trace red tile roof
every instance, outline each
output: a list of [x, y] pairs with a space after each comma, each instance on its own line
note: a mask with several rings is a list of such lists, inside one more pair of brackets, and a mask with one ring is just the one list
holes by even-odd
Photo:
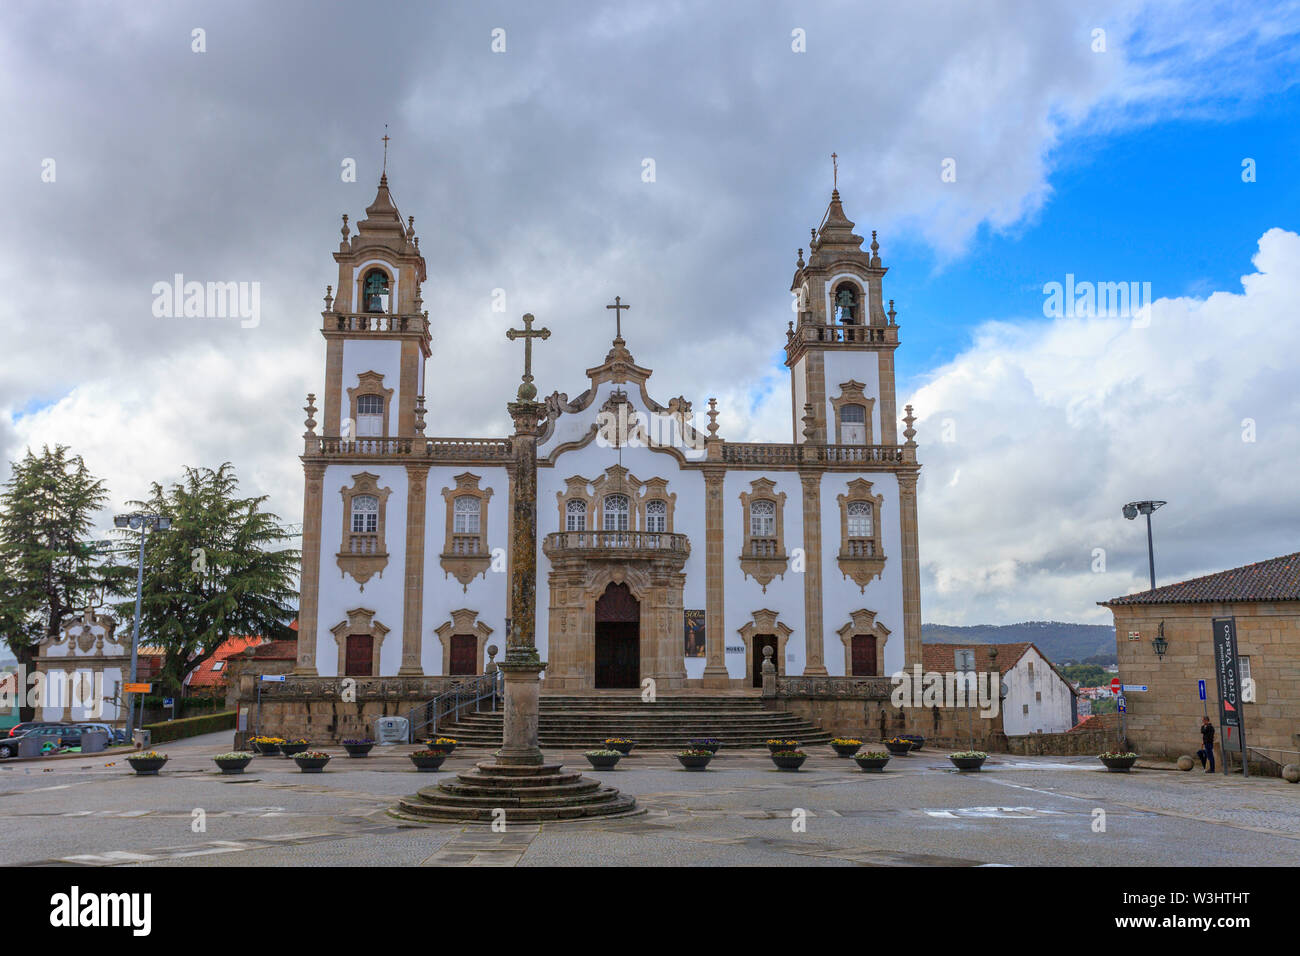
[[217, 662], [223, 664], [229, 657], [241, 653], [246, 649], [263, 643], [264, 639], [259, 636], [239, 636], [229, 638], [218, 647], [213, 654], [204, 660], [191, 672], [188, 683], [192, 689], [203, 688], [212, 688], [224, 686], [226, 682], [224, 667], [216, 667]]
[[1195, 578], [1135, 594], [1128, 595], [1097, 603], [1107, 607], [1132, 605], [1290, 601], [1300, 601], [1300, 551], [1253, 564]]
[[297, 660], [297, 640], [278, 640], [276, 641], [268, 641], [254, 648], [251, 655], [258, 660]]
[[1029, 647], [1034, 646], [1029, 641], [999, 644], [967, 644], [923, 643], [922, 665], [924, 672], [949, 672], [955, 668], [955, 649], [974, 649], [976, 671], [987, 672], [994, 669], [993, 660], [989, 650], [994, 647], [998, 648], [997, 669], [1000, 674], [1004, 675], [1013, 668]]

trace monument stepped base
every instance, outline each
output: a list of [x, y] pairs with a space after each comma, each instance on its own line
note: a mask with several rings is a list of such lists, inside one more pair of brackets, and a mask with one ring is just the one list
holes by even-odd
[[425, 822], [476, 823], [489, 824], [500, 818], [499, 810], [504, 810], [504, 823], [535, 823], [629, 816], [641, 813], [634, 799], [577, 772], [564, 770], [559, 763], [530, 766], [515, 766], [483, 761], [472, 770], [459, 772], [454, 780], [422, 789], [414, 796], [402, 799], [392, 813], [398, 817]]

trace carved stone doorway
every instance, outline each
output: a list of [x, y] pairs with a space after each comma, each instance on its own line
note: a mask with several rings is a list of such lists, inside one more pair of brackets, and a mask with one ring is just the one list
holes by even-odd
[[595, 604], [594, 684], [596, 688], [637, 688], [640, 682], [640, 605], [626, 583], [610, 583]]

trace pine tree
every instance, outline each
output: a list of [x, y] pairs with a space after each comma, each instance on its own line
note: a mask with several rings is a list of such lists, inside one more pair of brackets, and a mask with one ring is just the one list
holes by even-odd
[[[149, 533], [146, 542], [140, 642], [164, 648], [165, 656], [159, 680], [168, 695], [178, 695], [187, 675], [231, 636], [260, 635], [273, 639], [293, 639], [289, 623], [295, 615], [299, 553], [296, 549], [276, 547], [292, 537], [276, 515], [262, 509], [268, 497], [238, 497], [238, 480], [229, 461], [217, 469], [187, 468], [183, 479], [168, 488], [153, 483], [148, 500], [130, 503], [134, 507], [171, 518], [170, 530]], [[129, 621], [134, 612], [134, 576], [130, 588], [118, 589], [123, 597], [131, 596], [116, 608], [122, 620]]]
[[[96, 517], [109, 498], [102, 479], [94, 478], [80, 456], [72, 456], [66, 446], [58, 445], [52, 450], [46, 445], [38, 457], [29, 448], [23, 460], [11, 463], [11, 476], [0, 492], [0, 633], [26, 673], [31, 674], [40, 641], [57, 634], [65, 617], [82, 607], [115, 578], [115, 570], [101, 566], [94, 547], [87, 539]], [[20, 720], [34, 720], [34, 708], [21, 706]]]

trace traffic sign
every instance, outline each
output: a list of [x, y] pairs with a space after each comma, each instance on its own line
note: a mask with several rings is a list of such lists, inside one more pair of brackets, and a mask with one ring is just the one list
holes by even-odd
[[285, 682], [286, 678], [285, 675], [261, 675], [260, 680], [264, 682]]
[[1125, 714], [1127, 709], [1125, 697], [1121, 695], [1117, 699], [1117, 712]]
[[1198, 681], [1199, 700], [1203, 701], [1207, 701], [1206, 682], [1203, 678]]
[[128, 682], [123, 684], [123, 691], [126, 693], [132, 693], [147, 694], [151, 692], [152, 683], [146, 682]]
[[166, 708], [174, 708], [175, 704], [174, 698], [169, 697], [164, 699], [163, 706]]
[[1122, 690], [1127, 693], [1130, 692], [1145, 692], [1149, 689], [1147, 685], [1123, 685]]
[[1113, 695], [1118, 695], [1121, 690], [1121, 683], [1118, 677], [1113, 679], [1110, 685], [1110, 689]]

